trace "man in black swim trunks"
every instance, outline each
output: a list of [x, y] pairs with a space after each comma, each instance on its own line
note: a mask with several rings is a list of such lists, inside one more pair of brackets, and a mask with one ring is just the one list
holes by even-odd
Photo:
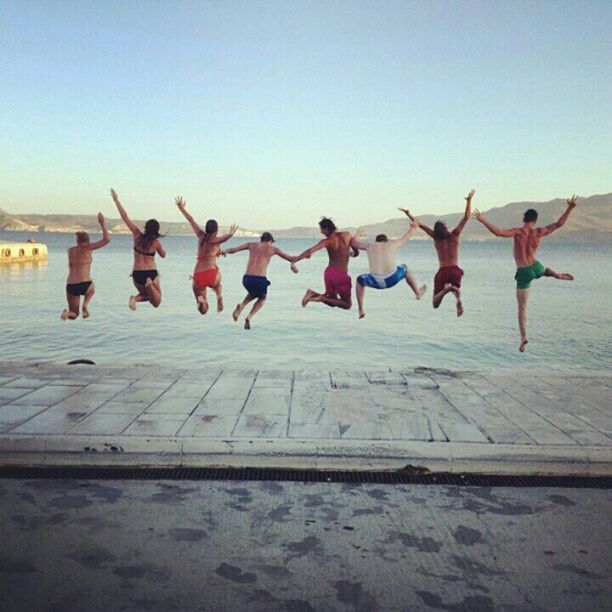
[[267, 288], [270, 284], [266, 276], [268, 265], [272, 256], [277, 255], [290, 262], [292, 271], [298, 272], [294, 265], [295, 257], [291, 257], [273, 245], [274, 240], [270, 232], [265, 232], [261, 235], [260, 242], [251, 242], [227, 249], [221, 251], [221, 255], [232, 254], [244, 250], [249, 250], [249, 258], [246, 271], [243, 277], [243, 285], [248, 293], [241, 303], [237, 305], [232, 314], [234, 321], [237, 321], [242, 311], [251, 300], [257, 300], [245, 320], [244, 329], [251, 329], [251, 318], [263, 307], [267, 296]]
[[89, 317], [88, 305], [94, 295], [95, 289], [91, 276], [92, 251], [103, 247], [110, 242], [109, 233], [102, 213], [98, 213], [98, 219], [102, 232], [102, 240], [92, 243], [90, 241], [89, 234], [84, 231], [76, 232], [76, 245], [68, 249], [68, 256], [69, 274], [67, 280], [66, 290], [68, 309], [64, 309], [61, 315], [62, 320], [75, 319], [79, 316], [80, 298], [84, 296], [82, 307], [82, 312], [84, 320]]

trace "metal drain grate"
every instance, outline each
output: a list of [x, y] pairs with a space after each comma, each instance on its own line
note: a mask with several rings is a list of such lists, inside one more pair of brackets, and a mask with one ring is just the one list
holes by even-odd
[[352, 471], [328, 471], [252, 468], [202, 468], [192, 467], [170, 468], [108, 467], [19, 467], [5, 466], [0, 468], [0, 478], [11, 479], [71, 479], [94, 480], [218, 480], [273, 481], [388, 484], [447, 485], [489, 487], [551, 487], [612, 489], [612, 477], [548, 476], [527, 476], [437, 473], [433, 474], [414, 474], [407, 471], [384, 472]]

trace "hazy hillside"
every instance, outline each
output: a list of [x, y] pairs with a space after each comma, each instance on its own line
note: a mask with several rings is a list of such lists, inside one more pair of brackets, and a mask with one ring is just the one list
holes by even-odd
[[[612, 237], [612, 193], [602, 195], [596, 195], [580, 199], [577, 207], [572, 213], [569, 220], [561, 230], [552, 235], [550, 239], [581, 242], [606, 242]], [[535, 208], [539, 212], [538, 225], [546, 225], [557, 220], [566, 208], [566, 199], [557, 199], [547, 202], [517, 202], [486, 210], [486, 206], [477, 204], [473, 207], [485, 210], [488, 219], [495, 224], [504, 228], [521, 226], [524, 211], [529, 208]], [[406, 217], [390, 219], [382, 223], [363, 226], [369, 237], [379, 233], [385, 233], [391, 236], [398, 236], [407, 229], [409, 222]], [[495, 239], [483, 225], [472, 219], [464, 229], [464, 239], [473, 240]], [[463, 213], [454, 213], [441, 216], [424, 215], [419, 217], [420, 221], [430, 226], [438, 219], [443, 219], [451, 229], [457, 224]], [[416, 237], [427, 238], [423, 232], [418, 232]]]
[[[581, 242], [607, 242], [612, 235], [612, 192], [604, 195], [595, 195], [581, 199], [566, 225], [550, 239]], [[14, 215], [0, 209], [0, 231], [49, 232], [71, 232], [82, 230], [99, 233], [99, 226], [95, 215], [42, 215], [38, 214]], [[487, 218], [497, 225], [507, 228], [521, 225], [523, 212], [528, 208], [535, 208], [539, 213], [539, 226], [554, 222], [566, 208], [565, 199], [556, 199], [548, 202], [516, 202], [487, 210], [485, 205], [477, 201], [475, 206], [486, 210]], [[396, 236], [400, 235], [407, 229], [409, 222], [406, 217], [397, 217], [386, 221], [362, 226], [369, 237], [381, 233]], [[271, 229], [275, 237], [298, 238], [318, 238], [320, 234], [317, 227], [294, 227], [286, 229]], [[464, 232], [464, 238], [470, 240], [482, 240], [495, 238], [479, 223], [471, 219]], [[191, 227], [185, 222], [161, 222], [162, 232], [174, 235], [187, 235], [192, 233]], [[439, 218], [444, 219], [452, 229], [464, 213], [456, 212], [441, 216], [423, 215], [419, 220], [430, 226]], [[127, 233], [128, 229], [120, 219], [108, 218], [107, 222], [110, 230], [115, 233]], [[241, 228], [237, 236], [256, 236], [267, 228], [252, 230]], [[422, 232], [417, 232], [415, 239], [425, 239], [426, 235]], [[139, 220], [136, 224], [143, 226], [145, 221]]]

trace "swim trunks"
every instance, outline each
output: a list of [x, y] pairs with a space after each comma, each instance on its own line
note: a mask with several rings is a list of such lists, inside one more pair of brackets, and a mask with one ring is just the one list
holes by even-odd
[[383, 277], [369, 273], [360, 275], [357, 278], [357, 282], [363, 286], [370, 287], [377, 289], [383, 289], [390, 288], [394, 286], [403, 279], [404, 279], [407, 273], [407, 266], [404, 264], [400, 264], [392, 274], [386, 277]]
[[545, 268], [541, 262], [537, 261], [530, 266], [516, 268], [515, 280], [517, 281], [517, 289], [526, 289], [530, 287], [532, 281], [539, 278], [544, 275]]
[[218, 272], [218, 268], [214, 267], [203, 271], [195, 272], [192, 278], [197, 288], [202, 289], [215, 286]]
[[267, 288], [271, 283], [265, 276], [249, 275], [244, 275], [242, 281], [243, 286], [250, 296], [257, 298], [266, 298], [267, 292]]
[[440, 268], [434, 278], [434, 295], [441, 291], [444, 287], [445, 284], [449, 283], [458, 288], [461, 287], [461, 282], [464, 272], [459, 266], [445, 266]]
[[132, 277], [135, 283], [139, 285], [145, 285], [148, 278], [149, 279], [154, 280], [158, 275], [158, 271], [154, 269], [152, 270], [132, 270]]
[[335, 267], [329, 266], [324, 270], [325, 294], [329, 297], [335, 298], [338, 296], [345, 301], [349, 301], [351, 297], [352, 281], [348, 273]]
[[90, 281], [87, 281], [79, 283], [70, 283], [66, 285], [66, 290], [68, 295], [75, 296], [80, 296], [85, 295], [92, 283], [91, 279]]

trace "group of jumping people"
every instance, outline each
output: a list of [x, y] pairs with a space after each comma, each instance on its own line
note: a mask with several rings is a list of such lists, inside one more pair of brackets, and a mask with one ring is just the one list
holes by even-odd
[[[574, 280], [569, 273], [558, 273], [542, 265], [536, 257], [541, 238], [550, 234], [564, 225], [578, 200], [576, 195], [567, 200], [567, 208], [557, 221], [544, 227], [535, 228], [539, 213], [531, 208], [525, 212], [522, 227], [503, 229], [493, 225], [478, 209], [472, 214], [473, 189], [466, 197], [465, 213], [451, 232], [443, 221], [437, 221], [432, 228], [420, 222], [407, 209], [399, 208], [412, 222], [400, 239], [391, 240], [386, 234], [378, 234], [373, 242], [362, 241], [362, 232], [339, 231], [331, 219], [325, 217], [318, 223], [323, 239], [298, 255], [289, 255], [273, 245], [274, 239], [270, 232], [263, 232], [259, 242], [249, 242], [222, 250], [221, 245], [231, 238], [238, 228], [233, 224], [227, 233], [218, 236], [218, 223], [213, 219], [207, 220], [203, 230], [186, 209], [186, 201], [178, 196], [174, 202], [190, 224], [198, 240], [196, 265], [192, 277], [192, 287], [198, 312], [204, 316], [208, 311], [207, 289], [211, 289], [216, 297], [217, 312], [223, 311], [222, 280], [216, 258], [248, 250], [249, 257], [242, 283], [247, 293], [231, 314], [236, 322], [248, 304], [255, 301], [244, 322], [245, 329], [250, 329], [253, 317], [265, 303], [270, 282], [266, 275], [270, 259], [276, 255], [289, 262], [293, 272], [297, 273], [296, 263], [325, 248], [330, 261], [324, 272], [324, 292], [317, 292], [308, 288], [302, 300], [302, 307], [313, 301], [348, 310], [352, 307], [352, 280], [348, 273], [349, 260], [363, 249], [367, 253], [370, 273], [357, 276], [356, 291], [359, 319], [365, 317], [364, 302], [366, 288], [389, 289], [404, 280], [418, 300], [426, 291], [426, 285], [419, 286], [405, 264], [397, 265], [397, 251], [419, 227], [433, 240], [439, 262], [439, 268], [434, 278], [433, 307], [438, 308], [447, 294], [454, 295], [457, 316], [461, 317], [464, 311], [461, 299], [461, 283], [464, 272], [458, 265], [460, 235], [472, 215], [495, 236], [513, 238], [520, 338], [519, 350], [523, 353], [528, 342], [526, 328], [526, 307], [531, 281], [544, 276], [564, 280]], [[133, 235], [134, 260], [132, 278], [137, 293], [129, 297], [128, 308], [135, 310], [139, 302], [148, 302], [157, 309], [162, 298], [159, 275], [155, 265], [155, 256], [165, 257], [166, 253], [161, 243], [160, 225], [156, 219], [147, 220], [143, 231], [130, 219], [115, 191], [111, 188], [111, 195], [121, 217]], [[104, 217], [100, 212], [98, 218], [102, 232], [102, 240], [90, 242], [88, 232], [76, 232], [76, 245], [68, 249], [69, 272], [66, 288], [68, 307], [60, 314], [63, 320], [78, 318], [80, 306], [83, 318], [89, 318], [89, 304], [96, 290], [90, 276], [93, 251], [109, 244], [110, 238]]]

